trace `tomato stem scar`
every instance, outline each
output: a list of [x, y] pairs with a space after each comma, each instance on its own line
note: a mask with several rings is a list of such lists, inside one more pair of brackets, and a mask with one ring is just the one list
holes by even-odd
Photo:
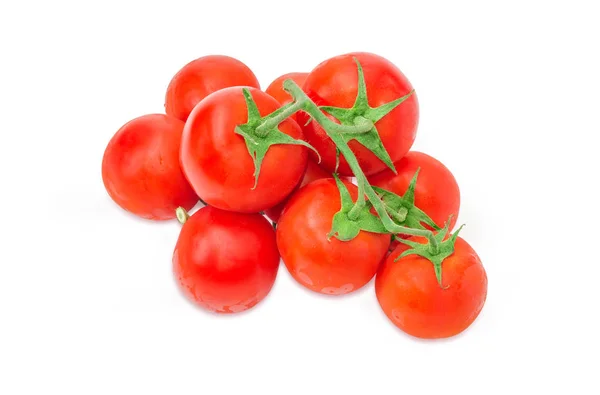
[[189, 218], [190, 217], [187, 211], [182, 207], [178, 207], [175, 211], [176, 211], [176, 215], [177, 219], [181, 224], [185, 224], [185, 223]]

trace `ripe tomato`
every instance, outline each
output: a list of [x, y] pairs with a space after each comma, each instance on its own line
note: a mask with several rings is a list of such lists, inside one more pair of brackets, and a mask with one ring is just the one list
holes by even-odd
[[[255, 167], [243, 137], [235, 133], [236, 126], [247, 122], [248, 117], [246, 104], [241, 87], [233, 87], [221, 90], [206, 97], [191, 113], [184, 130], [181, 149], [181, 162], [184, 173], [197, 194], [208, 204], [222, 209], [241, 212], [258, 212], [274, 206], [284, 200], [302, 179], [307, 162], [307, 148], [299, 145], [272, 145], [263, 160], [257, 186], [253, 189], [255, 181], [254, 172]], [[279, 103], [269, 95], [256, 89], [248, 88], [251, 93], [262, 116], [269, 114], [279, 108]], [[279, 125], [279, 130], [297, 139], [302, 139], [302, 133], [295, 121], [288, 119]]]
[[[479, 257], [469, 244], [459, 236], [456, 241], [454, 253], [442, 262], [442, 288], [437, 281], [433, 264], [427, 259], [417, 255], [409, 255], [393, 262], [408, 247], [402, 244], [396, 248], [381, 267], [376, 277], [375, 288], [378, 301], [384, 312], [395, 325], [410, 335], [422, 338], [442, 338], [454, 336], [467, 328], [478, 316], [485, 302], [487, 291], [487, 276]], [[418, 238], [410, 238], [420, 242]]]
[[191, 301], [208, 310], [220, 313], [232, 313], [244, 311], [254, 306], [268, 294], [274, 283], [278, 269], [280, 256], [277, 249], [274, 230], [265, 218], [257, 214], [243, 214], [230, 212], [207, 206], [194, 213], [183, 226], [174, 251], [173, 260], [174, 273], [178, 284], [184, 293]]
[[268, 87], [265, 92], [274, 97], [277, 101], [283, 105], [291, 102], [293, 99], [283, 88], [283, 82], [287, 79], [291, 79], [298, 84], [301, 88], [309, 73], [296, 72], [292, 72], [281, 76], [274, 80]]
[[185, 121], [196, 104], [209, 94], [224, 88], [236, 86], [247, 86], [260, 88], [258, 80], [251, 70], [243, 63], [236, 59], [227, 56], [217, 55], [212, 55], [199, 58], [185, 65], [173, 78], [168, 87], [165, 100], [165, 108], [167, 114]]
[[[377, 107], [395, 100], [409, 93], [413, 89], [411, 84], [399, 69], [386, 59], [370, 53], [351, 53], [331, 58], [323, 62], [310, 72], [302, 88], [317, 105], [350, 108], [355, 104], [358, 88], [357, 66], [354, 60], [355, 56], [363, 67], [369, 107]], [[382, 142], [392, 161], [400, 160], [409, 150], [415, 140], [419, 114], [417, 97], [415, 93], [375, 124]], [[336, 146], [323, 129], [314, 121], [305, 126], [309, 116], [300, 111], [296, 117], [310, 144], [317, 149], [322, 159], [321, 166], [330, 171], [335, 170], [336, 160]], [[370, 151], [355, 140], [351, 140], [348, 144], [355, 154], [363, 171], [367, 175], [381, 171], [387, 166]], [[341, 155], [338, 172], [342, 175], [351, 176], [352, 172], [344, 157]]]
[[368, 178], [371, 185], [377, 186], [400, 195], [404, 195], [416, 171], [420, 168], [415, 189], [415, 205], [426, 213], [438, 226], [443, 227], [451, 214], [452, 216], [450, 230], [454, 227], [459, 213], [460, 203], [460, 194], [459, 187], [452, 173], [441, 162], [426, 154], [412, 150], [400, 160], [394, 163], [398, 174], [394, 174], [391, 170], [387, 169]]
[[[334, 179], [321, 179], [307, 185], [294, 194], [284, 209], [277, 227], [277, 243], [283, 260], [290, 273], [299, 283], [312, 290], [320, 293], [337, 295], [349, 293], [362, 287], [374, 276], [382, 260], [385, 256], [390, 242], [390, 235], [361, 231], [357, 237], [349, 241], [340, 241], [334, 235], [329, 241], [327, 235], [331, 229], [333, 216], [341, 209], [340, 194]], [[358, 194], [356, 185], [343, 181], [355, 201]]]
[[102, 176], [105, 187], [111, 198], [124, 209], [140, 217], [155, 220], [175, 219], [175, 209], [180, 206], [190, 210], [199, 199], [184, 177], [179, 164], [179, 152], [184, 123], [178, 119], [160, 114], [151, 114], [136, 118], [122, 126], [111, 139], [104, 153], [102, 164]]
[[[310, 183], [315, 180], [327, 178], [333, 178], [333, 174], [328, 172], [323, 169], [316, 163], [309, 159], [305, 174], [301, 182], [297, 188], [301, 188], [301, 187]], [[289, 200], [292, 194], [282, 202], [275, 206], [266, 210], [265, 209], [265, 213], [272, 221], [277, 222], [279, 219], [282, 211]]]

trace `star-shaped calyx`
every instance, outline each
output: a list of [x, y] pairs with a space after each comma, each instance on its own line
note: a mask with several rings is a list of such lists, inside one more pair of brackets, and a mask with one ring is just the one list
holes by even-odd
[[373, 186], [374, 189], [384, 203], [386, 210], [394, 221], [400, 225], [415, 229], [427, 229], [423, 224], [428, 225], [430, 229], [439, 230], [441, 229], [429, 216], [415, 205], [415, 190], [420, 167], [415, 173], [404, 195], [400, 196], [384, 189]]
[[[391, 102], [387, 103], [375, 108], [369, 107], [363, 69], [357, 58], [354, 58], [358, 71], [358, 90], [356, 99], [352, 108], [344, 108], [329, 106], [321, 106], [320, 109], [338, 119], [342, 125], [354, 126], [370, 122], [374, 124], [389, 113], [413, 94], [414, 90], [403, 96]], [[394, 165], [389, 155], [382, 142], [378, 132], [375, 126], [367, 132], [352, 134], [344, 134], [345, 141], [356, 140], [372, 152], [393, 171], [396, 173]]]
[[332, 227], [327, 237], [330, 238], [335, 235], [340, 241], [348, 241], [354, 239], [362, 230], [375, 233], [388, 233], [384, 226], [379, 218], [371, 213], [371, 204], [366, 204], [351, 218], [350, 212], [355, 205], [347, 188], [337, 175], [334, 175], [336, 183], [340, 193], [341, 205], [340, 211], [335, 214], [332, 221]]
[[[249, 90], [244, 87], [243, 92], [248, 110], [248, 120], [246, 124], [238, 125], [235, 129], [235, 133], [241, 135], [244, 139], [250, 155], [253, 160], [255, 169], [254, 174], [255, 183], [252, 189], [256, 189], [263, 159], [272, 145], [280, 144], [301, 145], [311, 149], [319, 154], [311, 145], [302, 140], [295, 139], [279, 130], [278, 124], [284, 120], [279, 121], [281, 117], [288, 107], [282, 107], [276, 111], [264, 117], [261, 116], [254, 100]], [[274, 120], [278, 120], [273, 124], [274, 126], [261, 129], [259, 127], [270, 124], [269, 120]]]
[[437, 242], [437, 247], [433, 249], [430, 241], [428, 241], [424, 244], [410, 240], [397, 238], [396, 240], [410, 247], [396, 258], [395, 261], [400, 259], [409, 255], [417, 255], [425, 258], [432, 262], [438, 283], [442, 288], [442, 264], [445, 259], [454, 253], [455, 243], [459, 233], [462, 229], [464, 225], [463, 225], [449, 237], [444, 241], [449, 230], [449, 226], [452, 216], [450, 216], [444, 228], [433, 236]]

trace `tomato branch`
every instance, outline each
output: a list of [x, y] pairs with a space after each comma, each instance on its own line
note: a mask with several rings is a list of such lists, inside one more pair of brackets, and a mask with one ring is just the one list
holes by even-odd
[[[370, 131], [373, 127], [372, 121], [368, 123], [358, 122], [362, 125], [348, 126], [350, 125], [340, 125], [330, 120], [302, 90], [293, 80], [289, 79], [284, 81], [283, 85], [285, 90], [298, 102], [303, 103], [302, 110], [306, 112], [321, 126], [336, 145], [345, 158], [358, 181], [359, 190], [361, 186], [380, 218], [386, 230], [394, 234], [401, 234], [426, 237], [429, 241], [432, 253], [436, 253], [439, 249], [439, 244], [432, 231], [421, 229], [414, 229], [396, 224], [390, 217], [383, 203], [375, 191], [369, 183], [359, 165], [356, 157], [349, 147], [342, 134], [343, 132], [348, 133], [350, 128], [369, 127]], [[356, 204], [365, 206], [364, 195], [361, 203], [360, 195]]]
[[348, 219], [355, 220], [358, 216], [360, 212], [366, 204], [365, 195], [365, 189], [364, 185], [366, 180], [358, 180], [358, 197], [356, 203], [353, 207], [348, 214]]
[[[294, 101], [282, 107], [273, 113], [265, 117], [263, 123], [256, 128], [256, 133], [263, 136], [267, 134], [268, 131], [276, 127], [282, 122], [289, 117], [300, 110], [305, 109], [307, 101], [315, 105], [306, 94], [296, 97]], [[326, 123], [328, 130], [342, 134], [359, 134], [366, 133], [372, 130], [374, 126], [373, 122], [365, 118], [357, 121], [355, 125], [341, 125], [332, 121], [320, 111], [319, 123], [322, 127]]]
[[304, 103], [303, 101], [294, 101], [282, 107], [277, 111], [267, 116], [263, 123], [256, 128], [256, 133], [261, 136], [265, 136], [270, 130], [276, 128], [279, 124], [292, 115], [298, 111], [303, 107]]

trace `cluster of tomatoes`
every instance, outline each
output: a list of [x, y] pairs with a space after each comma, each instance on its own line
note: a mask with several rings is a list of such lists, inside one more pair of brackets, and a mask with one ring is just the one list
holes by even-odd
[[[309, 73], [291, 73], [279, 77], [263, 92], [254, 73], [243, 63], [227, 56], [206, 56], [188, 63], [171, 80], [166, 95], [166, 114], [144, 115], [123, 125], [108, 143], [102, 162], [102, 178], [110, 197], [122, 208], [142, 218], [153, 220], [179, 219], [183, 224], [173, 255], [173, 267], [177, 283], [189, 299], [201, 307], [217, 313], [237, 313], [253, 307], [267, 295], [275, 282], [281, 259], [295, 280], [312, 291], [337, 296], [358, 290], [376, 276], [375, 289], [380, 306], [395, 325], [411, 335], [424, 338], [450, 337], [463, 331], [476, 319], [486, 299], [487, 276], [478, 256], [465, 240], [447, 232], [454, 227], [460, 204], [459, 187], [451, 172], [439, 161], [426, 154], [410, 150], [416, 136], [419, 114], [417, 97], [405, 75], [388, 60], [370, 53], [353, 53], [327, 59]], [[301, 88], [302, 100], [292, 95], [284, 82]], [[365, 191], [376, 191], [381, 200], [363, 197]], [[200, 200], [206, 204], [191, 215], [187, 214]], [[379, 220], [388, 211], [393, 224]]]

